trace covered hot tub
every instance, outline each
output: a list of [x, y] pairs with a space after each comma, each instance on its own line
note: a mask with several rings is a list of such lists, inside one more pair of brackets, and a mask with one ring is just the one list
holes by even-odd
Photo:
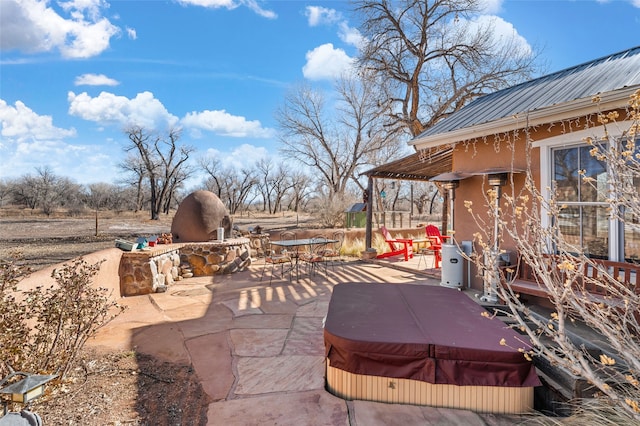
[[458, 290], [439, 286], [354, 283], [336, 285], [328, 309], [324, 332], [325, 351], [327, 360], [327, 387], [330, 392], [345, 399], [355, 399], [467, 409], [481, 412], [518, 413], [529, 411], [533, 408], [533, 387], [541, 385], [532, 362], [526, 360], [521, 350], [528, 349], [523, 337], [498, 320], [483, 317], [484, 308]]

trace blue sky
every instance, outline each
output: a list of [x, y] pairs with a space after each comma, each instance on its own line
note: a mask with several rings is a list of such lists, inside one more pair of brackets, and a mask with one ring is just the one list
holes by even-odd
[[[36, 167], [50, 166], [57, 175], [70, 177], [80, 183], [115, 182], [119, 174], [117, 164], [123, 159], [127, 139], [122, 129], [132, 122], [151, 128], [163, 129], [172, 124], [183, 129], [181, 142], [197, 148], [193, 158], [211, 154], [230, 167], [246, 166], [263, 157], [278, 159], [275, 112], [289, 89], [303, 80], [326, 88], [357, 54], [360, 39], [347, 1], [169, 0], [0, 0], [0, 180], [35, 172]], [[522, 43], [541, 49], [547, 73], [640, 45], [640, 1], [516, 1], [486, 0], [483, 18], [494, 16], [497, 31], [517, 34]]]

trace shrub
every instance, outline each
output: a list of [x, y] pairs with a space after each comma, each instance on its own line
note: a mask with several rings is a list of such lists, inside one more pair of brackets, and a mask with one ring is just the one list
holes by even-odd
[[345, 197], [333, 196], [335, 197], [327, 197], [319, 201], [317, 212], [322, 227], [331, 228], [343, 227], [345, 220], [345, 212], [348, 206], [348, 201], [345, 200]]
[[[58, 374], [62, 378], [68, 373], [79, 352], [90, 337], [125, 309], [113, 301], [106, 288], [93, 288], [92, 280], [99, 270], [102, 261], [91, 265], [80, 258], [53, 271], [52, 276], [57, 283], [47, 288], [40, 287], [22, 292], [17, 288], [18, 281], [29, 272], [24, 268], [18, 265], [15, 259], [0, 262], [0, 295], [2, 302], [0, 309], [0, 325], [4, 329], [0, 336], [0, 359], [18, 371]], [[7, 366], [3, 365], [0, 370], [4, 377], [7, 373]]]

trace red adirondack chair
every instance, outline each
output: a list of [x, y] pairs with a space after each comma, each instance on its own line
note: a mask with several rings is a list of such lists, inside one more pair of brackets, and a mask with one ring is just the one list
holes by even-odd
[[390, 252], [388, 252], [377, 255], [377, 258], [383, 258], [395, 256], [400, 255], [404, 256], [405, 261], [409, 261], [409, 258], [413, 258], [413, 239], [392, 238], [391, 235], [385, 226], [381, 226], [380, 231], [385, 238], [385, 242], [389, 244]]
[[430, 241], [430, 249], [433, 250], [435, 259], [435, 268], [439, 268], [442, 257], [441, 248], [442, 250], [442, 243], [451, 236], [445, 236], [441, 235], [440, 230], [434, 225], [427, 225], [425, 229], [426, 236]]

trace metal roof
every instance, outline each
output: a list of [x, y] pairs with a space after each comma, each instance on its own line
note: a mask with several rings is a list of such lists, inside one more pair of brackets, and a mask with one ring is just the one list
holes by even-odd
[[381, 165], [365, 172], [361, 174], [377, 178], [408, 180], [419, 180], [426, 181], [440, 174], [452, 171], [452, 148], [432, 148], [423, 150], [389, 163]]
[[529, 112], [585, 98], [589, 99], [596, 95], [634, 86], [640, 85], [640, 46], [630, 49], [525, 82], [478, 98], [463, 108], [437, 123], [415, 138], [412, 144], [420, 139], [478, 125], [513, 116], [520, 113]]

